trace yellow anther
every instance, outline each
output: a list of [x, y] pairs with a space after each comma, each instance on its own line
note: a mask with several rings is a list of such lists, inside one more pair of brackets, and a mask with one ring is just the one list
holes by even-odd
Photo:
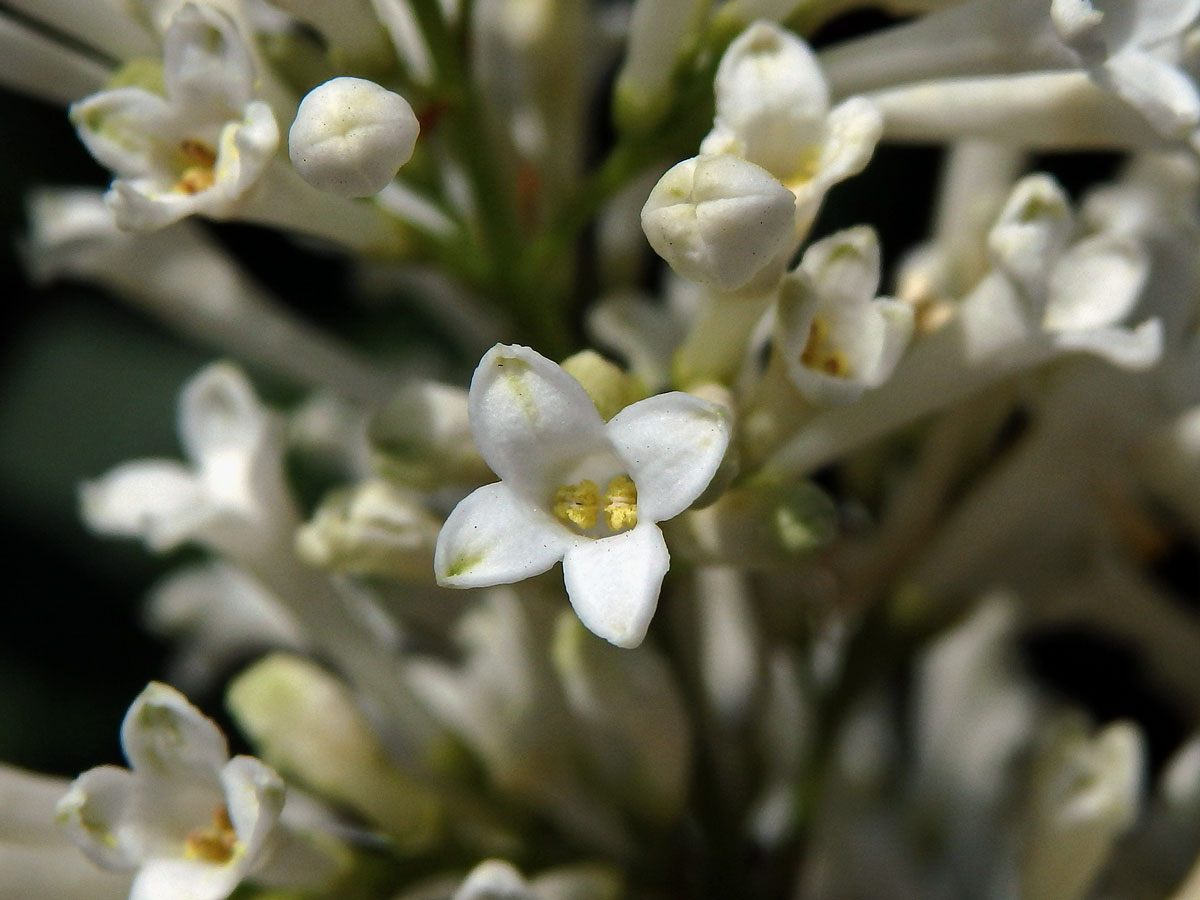
[[844, 352], [830, 346], [830, 329], [827, 321], [819, 317], [815, 317], [810, 327], [808, 339], [800, 359], [801, 363], [808, 368], [820, 371], [835, 377], [846, 377], [849, 373], [849, 365]]
[[638, 519], [637, 504], [637, 491], [634, 483], [628, 476], [622, 475], [613, 478], [607, 486], [604, 497], [604, 511], [607, 524], [612, 531], [622, 531], [635, 527]]
[[214, 169], [217, 157], [216, 152], [204, 142], [196, 139], [184, 139], [179, 145], [179, 154], [182, 172], [175, 186], [176, 191], [187, 194], [195, 194], [212, 187], [215, 181]]
[[555, 494], [553, 508], [554, 515], [564, 521], [569, 522], [584, 530], [588, 530], [596, 526], [600, 502], [598, 487], [591, 479], [585, 479], [578, 484], [559, 487]]
[[213, 825], [193, 830], [186, 838], [184, 851], [186, 858], [219, 864], [227, 863], [234, 855], [238, 841], [236, 834], [226, 808], [222, 806], [215, 809], [213, 815]]

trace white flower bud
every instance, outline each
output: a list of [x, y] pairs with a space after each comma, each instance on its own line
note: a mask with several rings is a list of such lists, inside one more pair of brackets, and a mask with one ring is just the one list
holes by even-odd
[[651, 246], [682, 277], [709, 285], [719, 291], [730, 292], [756, 285], [778, 267], [781, 276], [795, 241], [794, 195], [765, 169], [730, 154], [711, 154], [685, 160], [666, 172], [650, 194], [641, 214], [643, 229]]
[[315, 88], [301, 102], [289, 134], [289, 156], [303, 179], [318, 189], [346, 197], [364, 197], [377, 193], [393, 179], [396, 173], [411, 157], [419, 130], [419, 124], [411, 107], [404, 98], [368, 80], [350, 77], [337, 77]]

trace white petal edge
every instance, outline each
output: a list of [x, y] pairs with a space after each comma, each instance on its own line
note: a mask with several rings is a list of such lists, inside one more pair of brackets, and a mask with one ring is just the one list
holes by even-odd
[[1126, 328], [1112, 327], [1053, 333], [1051, 337], [1054, 346], [1061, 351], [1082, 351], [1098, 356], [1119, 367], [1136, 371], [1150, 368], [1157, 364], [1162, 354], [1164, 335], [1161, 321], [1156, 318], [1145, 321], [1132, 330]]
[[130, 871], [140, 862], [143, 841], [137, 839], [134, 805], [135, 777], [129, 770], [109, 765], [91, 769], [78, 777], [57, 804], [55, 818], [69, 840], [100, 867], [113, 871]]
[[184, 775], [216, 783], [219, 771], [228, 761], [228, 748], [224, 736], [214, 722], [205, 716], [177, 690], [159, 682], [151, 682], [135, 700], [124, 718], [121, 728], [121, 744], [132, 768], [140, 773], [156, 776]]
[[604, 422], [582, 386], [558, 365], [526, 346], [497, 344], [484, 355], [472, 378], [468, 401], [471, 432], [484, 461], [504, 481], [535, 497], [563, 483], [566, 471], [582, 458], [602, 447]]
[[459, 503], [443, 525], [435, 548], [434, 567], [438, 583], [444, 586], [464, 588], [483, 587], [520, 581], [548, 570], [561, 559], [576, 539], [567, 529], [517, 495], [503, 482], [478, 488]]
[[1134, 49], [1126, 49], [1106, 61], [1096, 76], [1103, 85], [1109, 88], [1148, 119], [1156, 131], [1168, 138], [1184, 138], [1200, 125], [1200, 99], [1195, 82], [1181, 69], [1146, 52]]
[[244, 873], [252, 870], [262, 861], [261, 856], [271, 833], [279, 819], [285, 802], [286, 792], [284, 782], [274, 770], [254, 757], [240, 755], [230, 760], [221, 771], [220, 776], [229, 816], [242, 849], [238, 862]]
[[1043, 320], [1044, 327], [1056, 331], [1079, 330], [1112, 325], [1125, 319], [1136, 305], [1150, 268], [1148, 256], [1139, 244], [1124, 237], [1102, 234], [1086, 238], [1068, 248], [1050, 274], [1047, 304]]
[[102, 535], [142, 538], [154, 550], [161, 552], [172, 549], [195, 535], [209, 519], [211, 512], [206, 494], [196, 476], [182, 464], [168, 460], [139, 460], [120, 465], [97, 480], [83, 484], [80, 489], [82, 518], [90, 529]]
[[608, 437], [636, 486], [639, 521], [656, 522], [672, 518], [687, 509], [709, 485], [723, 459], [732, 433], [730, 417], [720, 406], [684, 392], [669, 392], [640, 401], [619, 412], [607, 425]]
[[669, 567], [669, 553], [661, 531], [653, 524], [640, 524], [631, 531], [599, 540], [582, 542], [568, 550], [564, 558], [564, 579], [570, 601], [582, 624], [595, 634], [620, 647], [633, 648], [641, 644], [655, 611], [663, 579]]

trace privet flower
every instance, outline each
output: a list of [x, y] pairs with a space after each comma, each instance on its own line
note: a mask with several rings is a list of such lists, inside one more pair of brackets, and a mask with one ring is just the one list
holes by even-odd
[[132, 705], [121, 727], [121, 741], [130, 769], [104, 765], [79, 776], [59, 803], [56, 816], [71, 838], [94, 862], [106, 869], [136, 872], [129, 900], [223, 900], [264, 862], [269, 839], [284, 805], [285, 787], [276, 772], [249, 755], [229, 758], [225, 739], [214, 723], [189, 704], [181, 694], [166, 685], [152, 682]]
[[606, 423], [580, 384], [552, 362], [526, 347], [499, 344], [484, 356], [473, 378], [469, 395], [472, 433], [483, 458], [502, 481], [477, 489], [457, 506], [444, 525], [435, 551], [435, 572], [441, 584], [454, 587], [478, 587], [519, 581], [540, 573], [562, 560], [568, 594], [578, 616], [591, 631], [620, 646], [636, 647], [645, 635], [670, 558], [657, 522], [674, 517], [691, 505], [708, 486], [723, 458], [732, 430], [726, 413], [716, 405], [683, 393], [660, 394], [627, 407]]
[[166, 33], [161, 94], [150, 87], [120, 87], [98, 93], [72, 106], [71, 119], [88, 151], [117, 175], [106, 198], [120, 226], [132, 230], [157, 229], [196, 212], [218, 218], [232, 216], [249, 190], [256, 184], [277, 148], [279, 135], [273, 112], [265, 101], [253, 99], [254, 63], [231, 17], [211, 6], [188, 3], [175, 14]]
[[84, 484], [81, 493], [84, 520], [99, 533], [141, 538], [154, 550], [167, 551], [192, 540], [244, 560], [289, 531], [297, 517], [282, 472], [283, 435], [280, 421], [261, 404], [243, 373], [228, 364], [216, 364], [202, 371], [186, 384], [180, 400], [179, 433], [191, 466], [174, 460], [136, 460], [120, 466], [96, 481]]
[[874, 297], [879, 282], [880, 258], [878, 242], [872, 229], [864, 227], [843, 231], [810, 246], [798, 268], [784, 283], [778, 303], [775, 340], [789, 378], [810, 402], [822, 405], [839, 405], [855, 401], [864, 390], [878, 386], [889, 378], [908, 342], [913, 326], [912, 307], [898, 300]]

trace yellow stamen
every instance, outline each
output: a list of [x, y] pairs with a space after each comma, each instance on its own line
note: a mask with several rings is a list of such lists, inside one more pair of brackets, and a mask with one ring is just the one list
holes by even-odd
[[808, 368], [824, 372], [835, 377], [846, 377], [849, 372], [849, 365], [844, 353], [830, 345], [830, 329], [827, 321], [819, 317], [815, 317], [810, 327], [808, 339], [800, 359], [801, 363]]
[[564, 521], [569, 522], [584, 530], [589, 530], [596, 525], [599, 508], [599, 494], [597, 485], [588, 478], [577, 484], [560, 487], [555, 494], [553, 508], [554, 515]]
[[622, 475], [613, 478], [607, 486], [604, 497], [604, 511], [607, 524], [612, 531], [622, 531], [635, 527], [638, 519], [637, 504], [637, 491], [634, 483], [628, 476]]
[[215, 151], [208, 145], [202, 141], [194, 139], [185, 139], [180, 143], [179, 150], [182, 172], [174, 188], [179, 192], [191, 195], [212, 187], [215, 182], [215, 167], [217, 156]]
[[219, 864], [227, 863], [234, 855], [238, 840], [226, 808], [222, 806], [215, 809], [213, 815], [213, 824], [209, 827], [194, 829], [186, 838], [184, 851], [185, 858]]

